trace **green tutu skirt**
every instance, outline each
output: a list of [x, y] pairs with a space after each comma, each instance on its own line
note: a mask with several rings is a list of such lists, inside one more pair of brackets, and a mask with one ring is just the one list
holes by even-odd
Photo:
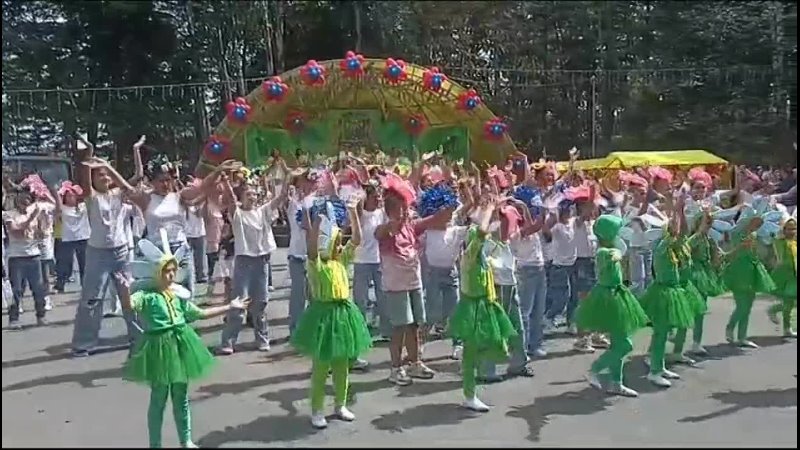
[[748, 257], [738, 257], [729, 263], [723, 270], [723, 280], [728, 289], [735, 292], [752, 292], [769, 294], [773, 293], [776, 287], [770, 275], [763, 264], [759, 260]]
[[175, 383], [184, 383], [201, 378], [209, 373], [214, 364], [214, 358], [202, 340], [193, 328], [185, 324], [164, 330], [144, 333], [124, 368], [124, 376], [126, 380], [153, 385], [167, 385]]
[[484, 297], [468, 297], [462, 295], [449, 321], [449, 334], [454, 338], [462, 341], [465, 346], [467, 345], [477, 349], [482, 359], [500, 361], [508, 357], [508, 339], [517, 334], [510, 319], [500, 304], [489, 300]]
[[686, 299], [695, 315], [705, 314], [707, 311], [707, 303], [705, 297], [692, 281], [689, 281], [681, 284], [686, 294]]
[[291, 337], [291, 343], [298, 352], [316, 361], [329, 362], [345, 359], [352, 360], [360, 356], [372, 346], [372, 339], [363, 315], [356, 305], [351, 301], [326, 301], [318, 300], [312, 301], [300, 318], [296, 328]]
[[648, 317], [638, 301], [628, 288], [623, 286], [611, 287], [595, 285], [586, 298], [580, 301], [576, 313], [576, 324], [579, 329], [612, 334], [623, 334], [629, 336], [639, 329], [646, 327], [648, 322]]
[[726, 291], [726, 287], [718, 273], [708, 264], [695, 263], [691, 273], [692, 281], [696, 287], [704, 297], [709, 298], [715, 297], [721, 295]]
[[682, 287], [673, 285], [666, 285], [656, 282], [649, 286], [641, 298], [640, 301], [642, 307], [648, 316], [653, 327], [662, 329], [669, 328], [689, 328], [693, 326], [694, 322], [696, 306], [691, 303], [687, 298], [687, 293]]
[[772, 294], [782, 299], [797, 299], [797, 279], [795, 270], [792, 266], [782, 265], [773, 271], [772, 278], [776, 287]]

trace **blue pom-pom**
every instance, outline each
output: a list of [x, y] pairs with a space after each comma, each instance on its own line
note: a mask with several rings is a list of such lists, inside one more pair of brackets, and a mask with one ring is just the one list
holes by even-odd
[[543, 212], [543, 204], [541, 190], [525, 185], [519, 185], [514, 191], [513, 197], [525, 203], [528, 207], [531, 213], [531, 215], [535, 217]]
[[450, 189], [447, 185], [441, 183], [423, 191], [417, 201], [417, 208], [418, 214], [422, 217], [428, 217], [445, 208], [454, 208], [458, 207], [459, 203], [457, 194]]
[[[310, 220], [313, 222], [319, 214], [326, 212], [326, 203], [331, 202], [334, 210], [336, 223], [339, 228], [345, 228], [348, 224], [346, 206], [342, 200], [338, 198], [322, 198], [316, 200], [310, 209]], [[303, 219], [303, 209], [298, 209], [295, 216], [297, 223], [302, 225]]]

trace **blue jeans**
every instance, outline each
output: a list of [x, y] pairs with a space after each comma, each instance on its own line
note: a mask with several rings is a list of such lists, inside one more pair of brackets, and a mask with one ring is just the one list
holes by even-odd
[[548, 278], [548, 295], [552, 295], [552, 302], [546, 314], [547, 319], [552, 320], [557, 316], [565, 313], [565, 307], [567, 311], [567, 321], [571, 321], [569, 314], [570, 310], [568, 304], [577, 304], [577, 289], [575, 289], [577, 272], [574, 265], [568, 266], [554, 265], [551, 266], [551, 272]]
[[[459, 300], [459, 276], [458, 271], [455, 267], [445, 268], [426, 265], [425, 274], [423, 281], [425, 293], [426, 319], [429, 325], [445, 325], [454, 311]], [[453, 345], [458, 345], [457, 341], [453, 339]]]
[[[528, 361], [525, 349], [525, 335], [522, 328], [522, 319], [518, 295], [516, 286], [507, 286], [495, 285], [495, 289], [500, 301], [510, 320], [515, 330], [518, 334], [510, 339], [509, 345], [511, 353], [507, 372], [511, 373], [518, 372], [524, 368]], [[484, 361], [482, 364], [482, 376], [490, 379], [496, 377], [496, 364], [492, 361]]]
[[[255, 256], [236, 255], [234, 265], [234, 271], [232, 279], [232, 297], [249, 297], [251, 301], [247, 312], [252, 319], [254, 326], [254, 339], [259, 344], [268, 343], [268, 331], [265, 311], [268, 301], [267, 278], [269, 255]], [[223, 347], [233, 348], [244, 323], [245, 311], [232, 309], [227, 314], [226, 325], [222, 333], [221, 341]]]
[[77, 259], [81, 283], [85, 273], [87, 240], [80, 240], [78, 241], [68, 241], [70, 242], [60, 241], [56, 241], [56, 269], [57, 273], [56, 290], [63, 290], [65, 284], [73, 272], [73, 260]]
[[306, 262], [307, 258], [289, 255], [288, 259], [289, 273], [291, 281], [290, 287], [289, 310], [289, 327], [290, 335], [294, 330], [306, 306], [307, 295]]
[[[114, 273], [128, 272], [129, 262], [129, 247], [125, 245], [115, 248], [97, 248], [87, 245], [86, 254], [87, 266], [81, 292], [81, 298], [76, 311], [72, 340], [72, 351], [91, 351], [98, 345], [100, 328], [103, 317], [103, 300], [109, 288], [109, 284], [113, 283], [115, 289], [119, 291], [121, 287]], [[136, 322], [134, 313], [130, 311], [122, 311], [127, 327], [129, 342], [133, 343], [141, 333], [141, 329]]]
[[380, 267], [380, 263], [353, 263], [353, 296], [355, 302], [365, 317], [369, 307], [369, 288], [370, 282], [372, 282], [375, 295], [376, 306], [379, 319], [379, 333], [383, 336], [390, 337], [392, 329], [387, 310], [385, 296], [381, 288], [382, 278]]
[[36, 315], [37, 319], [45, 317], [45, 298], [46, 294], [42, 280], [42, 266], [41, 261], [38, 256], [29, 256], [25, 257], [8, 257], [8, 273], [13, 295], [13, 300], [8, 312], [10, 324], [19, 321], [19, 308], [24, 292], [24, 283], [27, 283], [33, 293]]
[[197, 237], [187, 238], [187, 242], [192, 250], [192, 257], [196, 283], [204, 283], [206, 279], [206, 256], [205, 258], [206, 250], [206, 240], [204, 236], [202, 237]]
[[651, 284], [652, 274], [651, 270], [652, 264], [652, 250], [645, 248], [631, 248], [628, 254], [629, 273], [629, 277], [631, 284], [631, 290], [636, 295], [642, 295], [647, 288]]
[[518, 290], [523, 332], [526, 337], [525, 345], [528, 352], [533, 352], [541, 347], [543, 334], [543, 326], [547, 288], [547, 278], [544, 266], [520, 266], [517, 270]]

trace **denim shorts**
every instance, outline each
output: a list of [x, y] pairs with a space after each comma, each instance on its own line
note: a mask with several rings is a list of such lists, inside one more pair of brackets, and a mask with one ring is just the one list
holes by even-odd
[[595, 263], [594, 258], [582, 258], [578, 257], [575, 262], [576, 278], [576, 284], [575, 288], [578, 293], [587, 293], [596, 285]]
[[409, 291], [385, 292], [384, 294], [388, 316], [392, 327], [399, 327], [413, 324], [422, 325], [426, 323], [425, 304], [421, 288]]

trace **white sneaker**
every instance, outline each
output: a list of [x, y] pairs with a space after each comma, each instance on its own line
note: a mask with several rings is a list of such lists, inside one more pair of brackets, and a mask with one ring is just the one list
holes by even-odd
[[603, 388], [602, 383], [596, 373], [590, 371], [590, 372], [585, 375], [586, 380], [587, 380], [591, 387], [600, 390]]
[[610, 342], [604, 335], [600, 334], [592, 334], [590, 341], [593, 347], [598, 348], [607, 348], [610, 346]]
[[760, 347], [755, 343], [749, 340], [745, 339], [745, 340], [738, 341], [737, 340], [736, 345], [743, 348], [747, 348], [756, 349]]
[[451, 359], [458, 361], [462, 359], [463, 351], [463, 346], [461, 345], [456, 345], [452, 347]]
[[477, 412], [488, 412], [491, 408], [476, 397], [472, 397], [474, 398], [466, 399], [462, 404], [462, 406], [467, 409]]
[[669, 364], [674, 364], [695, 365], [696, 361], [688, 356], [681, 354], [676, 354], [672, 353], [667, 355], [666, 360]]
[[553, 320], [546, 320], [543, 326], [543, 334], [546, 335], [550, 335], [556, 332], [557, 328]]
[[576, 340], [573, 346], [574, 349], [580, 352], [585, 353], [594, 353], [595, 350], [588, 339], [582, 338]]
[[271, 350], [271, 346], [269, 342], [262, 342], [264, 343], [260, 343], [257, 348], [259, 352], [268, 352]]
[[320, 413], [312, 413], [311, 418], [311, 422], [312, 426], [316, 429], [325, 429], [328, 424], [324, 414]]
[[357, 358], [353, 363], [351, 366], [351, 370], [357, 370], [362, 371], [367, 370], [369, 366], [369, 362], [363, 359], [359, 358]]
[[273, 292], [275, 291], [275, 287], [273, 286], [268, 286], [268, 290], [269, 292]]
[[727, 342], [733, 344], [735, 341], [734, 334], [734, 330], [726, 330], [725, 333], [725, 337]]
[[784, 331], [783, 337], [788, 338], [797, 338], [797, 333], [795, 330], [789, 329]]
[[21, 302], [20, 303], [18, 307], [18, 314], [20, 314], [20, 315], [24, 313], [24, 312]]
[[396, 385], [401, 386], [406, 386], [412, 384], [412, 379], [408, 375], [404, 367], [399, 367], [397, 368], [392, 368], [389, 377], [389, 381]]
[[48, 296], [46, 296], [45, 299], [45, 305], [44, 307], [45, 311], [51, 311], [53, 308], [53, 306], [51, 298]]
[[200, 447], [191, 441], [187, 441], [186, 443], [182, 444], [182, 448], [198, 448]]
[[576, 325], [572, 324], [567, 327], [566, 333], [570, 335], [577, 335], [578, 333], [578, 331]]
[[344, 421], [350, 422], [355, 420], [355, 415], [345, 406], [335, 407], [334, 413], [338, 418]]
[[669, 379], [681, 379], [680, 375], [676, 373], [666, 369], [665, 368], [661, 374], [664, 378]]
[[648, 374], [646, 379], [655, 385], [661, 387], [670, 387], [672, 386], [671, 382], [659, 374], [653, 375], [655, 374]]
[[607, 391], [609, 394], [622, 396], [634, 398], [639, 396], [638, 392], [621, 384], [614, 383]]
[[408, 370], [408, 375], [413, 378], [426, 379], [431, 379], [435, 376], [435, 372], [431, 369], [426, 366], [422, 361], [420, 361], [411, 364]]
[[691, 353], [698, 355], [704, 356], [708, 355], [708, 351], [701, 345], [697, 343], [696, 343], [692, 345]]

